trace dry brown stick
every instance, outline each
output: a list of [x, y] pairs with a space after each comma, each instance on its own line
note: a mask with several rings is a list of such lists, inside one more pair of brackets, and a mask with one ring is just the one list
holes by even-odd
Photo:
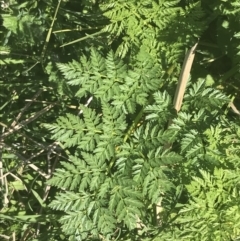
[[[13, 153], [26, 164], [41, 175], [45, 177], [45, 178], [49, 178], [49, 175], [40, 170], [40, 169], [30, 162], [33, 158], [38, 156], [39, 155], [44, 151], [42, 150], [41, 150], [37, 153], [34, 155], [33, 155], [27, 159], [24, 157], [13, 148], [12, 147], [7, 145], [4, 143], [1, 144], [4, 146], [5, 146], [5, 148]], [[61, 157], [62, 158], [67, 160], [69, 159], [63, 156], [57, 152], [55, 151], [55, 147], [57, 144], [57, 142], [55, 142], [46, 147], [45, 146], [43, 147], [45, 150], [49, 150], [59, 158]], [[17, 166], [6, 173], [0, 175], [0, 180], [1, 180], [10, 174], [18, 168], [20, 166]], [[52, 168], [55, 168], [55, 163], [54, 163]], [[53, 171], [52, 169], [51, 174]]]
[[8, 240], [12, 237], [6, 235], [0, 234], [0, 238], [1, 237], [5, 239]]
[[[33, 102], [45, 104], [50, 104], [53, 102], [45, 101], [41, 101], [29, 99], [25, 99], [26, 102]], [[65, 106], [71, 109], [73, 109], [80, 110], [79, 114], [83, 113], [82, 112], [81, 108], [79, 106], [71, 105], [67, 105]], [[89, 98], [84, 105], [86, 107], [90, 104], [93, 98], [93, 96], [89, 97]], [[59, 103], [54, 103], [57, 105], [61, 106], [61, 104]]]
[[[30, 102], [25, 105], [25, 106], [20, 112], [16, 118], [11, 125], [11, 128], [15, 128], [14, 127], [22, 116], [23, 113], [29, 108], [32, 103], [33, 102]], [[32, 101], [36, 100], [37, 97], [41, 94], [42, 90], [40, 89], [34, 96], [32, 99]]]
[[[32, 155], [31, 157], [27, 159], [24, 157], [19, 153], [15, 150], [16, 149], [12, 147], [7, 145], [8, 144], [3, 143], [2, 145], [8, 150], [15, 154], [18, 158], [22, 160], [24, 165], [27, 165], [44, 177], [47, 179], [49, 178], [49, 175], [44, 172], [39, 168], [35, 165], [30, 162], [31, 159], [33, 159]], [[13, 171], [17, 169], [19, 167], [17, 167], [13, 169], [7, 173], [2, 176], [0, 176], [0, 179], [2, 179], [8, 175]], [[38, 155], [36, 154], [33, 156], [35, 157], [39, 155], [43, 152], [40, 152], [42, 151], [38, 152]]]
[[[187, 53], [184, 60], [179, 78], [177, 88], [175, 92], [175, 94], [173, 103], [174, 107], [177, 112], [178, 113], [181, 108], [182, 103], [184, 94], [186, 89], [188, 79], [189, 79], [191, 69], [192, 65], [195, 55], [195, 51], [197, 47], [198, 41]], [[167, 143], [164, 147], [164, 149], [166, 149], [170, 148], [172, 144], [171, 143]], [[172, 124], [172, 119], [170, 119], [168, 123], [168, 127], [167, 128]]]
[[190, 73], [192, 65], [195, 56], [195, 52], [198, 43], [196, 43], [187, 53], [185, 57], [178, 82], [178, 85], [175, 94], [173, 104], [177, 112], [179, 112], [180, 109], [182, 104], [183, 98], [186, 88], [187, 83]]
[[27, 119], [22, 121], [13, 128], [4, 133], [0, 136], [0, 140], [4, 138], [17, 131], [26, 125], [38, 118], [38, 117], [46, 112], [52, 108], [55, 104], [51, 104], [40, 111], [36, 113]]
[[[31, 141], [37, 146], [38, 146], [47, 151], [51, 151], [51, 153], [53, 153], [59, 156], [59, 157], [61, 156], [61, 157], [66, 159], [67, 161], [68, 159], [62, 156], [60, 154], [54, 151], [54, 150], [58, 149], [56, 150], [62, 150], [62, 148], [58, 146], [58, 142], [56, 142], [56, 141], [51, 144], [50, 144], [47, 146], [46, 146], [43, 144], [36, 141], [30, 137], [25, 133], [24, 132], [20, 132], [20, 135]], [[34, 155], [33, 157], [35, 157]], [[31, 158], [32, 160], [32, 157]]]
[[[38, 173], [41, 175], [45, 177], [45, 178], [49, 178], [49, 175], [43, 172], [37, 167], [33, 164], [29, 163], [29, 161], [27, 160], [32, 159], [32, 157], [28, 158], [30, 159], [26, 159], [26, 161], [28, 165], [29, 166], [37, 172], [41, 171], [41, 173]], [[0, 180], [4, 179], [5, 178], [9, 175], [14, 171], [20, 167], [18, 166], [5, 173], [6, 174], [0, 174]], [[60, 154], [55, 152], [54, 150], [53, 153], [57, 155], [57, 156], [65, 159], [69, 161], [68, 159]], [[20, 154], [18, 153], [16, 153], [16, 157], [17, 155], [20, 159]], [[35, 158], [38, 155], [34, 155]], [[22, 157], [21, 159], [23, 160]]]
[[24, 137], [32, 142], [37, 146], [41, 148], [46, 150], [47, 147], [41, 143], [40, 143], [36, 141], [30, 137], [25, 133], [21, 131], [18, 133], [23, 137]]
[[[32, 102], [44, 104], [51, 104], [54, 102], [46, 101], [42, 101], [29, 99], [25, 99], [25, 102]], [[80, 109], [80, 107], [73, 105], [67, 105], [65, 106], [71, 109], [81, 110]], [[61, 104], [59, 103], [55, 103], [56, 105], [61, 106]]]
[[[7, 178], [5, 177], [4, 176], [1, 180], [0, 178], [1, 186], [5, 189], [1, 190], [3, 189], [0, 187], [0, 191], [4, 192], [3, 193], [3, 204], [4, 208], [9, 202], [8, 197], [8, 187]], [[3, 146], [0, 142], [0, 176], [3, 176], [3, 167], [2, 152]], [[5, 128], [4, 126], [2, 131], [4, 134]]]
[[[178, 85], [175, 94], [173, 103], [174, 107], [178, 113], [181, 108], [182, 103], [184, 94], [186, 89], [188, 79], [189, 79], [191, 69], [192, 65], [195, 55], [195, 51], [197, 47], [198, 43], [196, 43], [187, 53], [184, 60], [179, 78], [178, 83]], [[159, 215], [162, 210], [161, 203], [160, 201], [156, 206], [156, 213], [157, 223], [159, 223]], [[170, 148], [172, 144], [171, 143], [167, 143], [164, 147], [164, 149], [166, 149]], [[170, 126], [172, 122], [172, 120], [170, 120], [168, 124], [168, 126]]]
[[[50, 191], [51, 187], [50, 185], [46, 185], [42, 199], [44, 203], [46, 201]], [[50, 179], [54, 171], [59, 158], [57, 155], [55, 158], [54, 164], [53, 162], [52, 168], [51, 168], [48, 173], [49, 177], [48, 179]], [[36, 229], [36, 234], [38, 235], [40, 231], [40, 223], [38, 223], [37, 230]], [[37, 213], [42, 214], [43, 209], [41, 205], [39, 212]], [[50, 159], [50, 155], [48, 155], [48, 160], [50, 163], [49, 157]]]
[[240, 116], [240, 112], [236, 107], [233, 102], [230, 102], [229, 107], [230, 105], [230, 107], [234, 113]]

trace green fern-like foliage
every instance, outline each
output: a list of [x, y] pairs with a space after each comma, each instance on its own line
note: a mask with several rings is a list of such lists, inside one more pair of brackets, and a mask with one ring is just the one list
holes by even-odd
[[[238, 236], [239, 215], [238, 204], [239, 134], [239, 121], [228, 113], [229, 98], [214, 83], [209, 83], [205, 73], [196, 75], [194, 71], [183, 101], [183, 106], [177, 115], [172, 106], [176, 78], [185, 48], [198, 38], [207, 27], [219, 15], [211, 12], [213, 5], [206, 10], [205, 1], [175, 1], [130, 1], [126, 2], [112, 1], [100, 6], [111, 23], [104, 28], [109, 44], [115, 50], [101, 51], [93, 48], [79, 59], [66, 63], [57, 63], [57, 66], [75, 97], [80, 103], [81, 112], [74, 114], [68, 113], [59, 117], [54, 124], [44, 124], [57, 142], [66, 150], [67, 160], [63, 160], [53, 176], [48, 183], [59, 190], [50, 205], [51, 209], [64, 212], [59, 221], [64, 232], [73, 240], [208, 240], [236, 240]], [[218, 6], [221, 11], [223, 6], [228, 10], [225, 14], [231, 19], [233, 5], [224, 2]], [[209, 53], [203, 49], [204, 43], [200, 41], [199, 59], [204, 60]], [[236, 44], [238, 34], [234, 33]], [[211, 13], [205, 19], [205, 14]], [[199, 65], [200, 70], [205, 69]], [[211, 46], [215, 44], [206, 43]]]
[[[158, 199], [159, 183], [163, 187], [166, 181], [155, 182], [156, 177], [165, 177], [164, 172], [155, 167], [155, 174], [145, 180], [144, 173], [149, 171], [150, 165], [141, 167], [145, 158], [151, 159], [151, 164], [154, 168], [154, 160], [160, 160], [153, 151], [147, 150], [142, 154], [141, 146], [135, 152], [134, 143], [127, 143], [123, 140], [131, 124], [129, 119], [136, 110], [147, 104], [147, 98], [152, 90], [156, 90], [160, 84], [159, 78], [159, 72], [150, 57], [146, 56], [146, 63], [136, 62], [136, 69], [128, 70], [121, 61], [110, 52], [105, 58], [93, 49], [89, 60], [82, 58], [80, 63], [75, 61], [68, 64], [58, 64], [60, 71], [64, 73], [70, 85], [75, 85], [80, 89], [75, 91], [77, 97], [93, 96], [95, 102], [88, 107], [81, 106], [83, 112], [82, 116], [74, 116], [69, 114], [65, 117], [60, 117], [56, 124], [48, 124], [44, 125], [52, 132], [54, 138], [63, 144], [65, 148], [75, 147], [77, 151], [69, 158], [69, 162], [62, 162], [63, 169], [58, 169], [56, 175], [51, 179], [50, 184], [70, 191], [77, 191], [77, 195], [66, 198], [68, 194], [61, 194], [50, 206], [55, 209], [67, 212], [69, 216], [61, 220], [63, 227], [67, 234], [72, 235], [79, 233], [82, 239], [102, 235], [109, 237], [113, 236], [118, 227], [122, 222], [130, 230], [135, 229], [137, 224], [137, 217], [146, 218], [142, 211], [147, 201], [141, 191], [141, 184], [144, 184], [144, 193], [156, 203]], [[77, 222], [75, 227], [69, 228], [74, 220], [86, 220], [83, 225]], [[167, 153], [162, 153], [162, 160], [170, 155], [172, 159], [179, 158]], [[81, 199], [86, 201], [85, 206]], [[134, 169], [134, 174], [129, 170]], [[86, 208], [90, 211], [86, 214]]]
[[239, 223], [239, 211], [238, 179], [238, 175], [235, 171], [219, 168], [215, 168], [212, 174], [211, 173], [200, 169], [200, 177], [194, 177], [190, 184], [186, 187], [191, 194], [191, 198], [188, 204], [181, 208], [178, 214], [178, 216], [173, 223], [174, 230], [179, 240], [236, 240], [239, 236], [239, 231], [238, 227]]
[[[79, 63], [75, 61], [68, 64], [58, 64], [59, 69], [64, 74], [70, 85], [75, 85], [80, 89], [75, 92], [77, 97], [93, 96], [95, 103], [87, 107], [81, 106], [83, 112], [82, 116], [74, 116], [69, 114], [65, 117], [60, 117], [56, 124], [48, 124], [44, 125], [52, 132], [54, 138], [63, 144], [65, 148], [73, 147], [77, 150], [73, 156], [69, 157], [69, 162], [62, 162], [64, 169], [58, 169], [56, 175], [51, 179], [50, 184], [66, 190], [79, 192], [78, 196], [70, 196], [66, 200], [67, 194], [61, 194], [50, 206], [55, 209], [68, 212], [68, 218], [61, 220], [63, 227], [67, 234], [74, 235], [78, 232], [82, 239], [103, 235], [107, 237], [114, 236], [117, 227], [123, 222], [129, 230], [136, 229], [137, 217], [143, 216], [142, 209], [146, 205], [139, 184], [145, 182], [145, 191], [156, 202], [158, 198], [157, 192], [153, 187], [158, 185], [154, 181], [154, 176], [148, 180], [144, 178], [143, 174], [140, 175], [135, 159], [137, 155], [139, 162], [143, 163], [144, 159], [137, 150], [133, 154], [130, 149], [134, 150], [133, 144], [124, 142], [125, 136], [131, 124], [128, 120], [135, 111], [147, 103], [147, 98], [153, 90], [157, 89], [160, 84], [158, 78], [159, 72], [147, 54], [145, 63], [137, 62], [136, 69], [128, 70], [124, 64], [110, 52], [105, 58], [93, 49], [89, 60], [83, 57]], [[78, 220], [86, 220], [84, 226], [77, 222], [75, 227], [69, 228], [72, 224], [73, 216]], [[157, 158], [153, 152], [148, 154], [149, 158], [153, 158], [152, 162]], [[156, 175], [160, 176], [165, 174], [156, 168]], [[134, 176], [128, 169], [135, 168]], [[150, 171], [147, 165], [146, 172]], [[89, 213], [85, 213], [87, 207]], [[84, 199], [85, 204], [80, 200]]]
[[[86, 57], [82, 57], [79, 64], [75, 61], [67, 64], [58, 64], [58, 67], [68, 81], [69, 85], [78, 86], [78, 90], [75, 96], [79, 98], [93, 95], [96, 99], [100, 98], [107, 102], [111, 101], [111, 104], [120, 110], [122, 110], [126, 113], [134, 113], [138, 105], [143, 106], [147, 104], [147, 99], [151, 92], [156, 90], [162, 85], [161, 74], [161, 66], [153, 61], [150, 55], [143, 51], [138, 56], [134, 68], [128, 69], [127, 68], [123, 61], [115, 57], [114, 53], [111, 50], [106, 57], [106, 59], [99, 53], [92, 49], [90, 59], [86, 59]], [[145, 58], [144, 62], [141, 61], [143, 53]], [[109, 109], [104, 107], [102, 108]]]
[[[223, 147], [228, 145], [228, 155], [224, 154], [226, 160], [233, 156], [236, 151], [232, 145], [232, 131], [226, 129], [226, 125], [234, 126], [224, 116], [224, 109], [229, 100], [221, 91], [207, 86], [205, 79], [200, 79], [195, 83], [190, 85], [187, 91], [182, 110], [177, 117], [172, 108], [172, 98], [167, 90], [161, 91], [161, 72], [148, 54], [136, 61], [134, 68], [129, 68], [111, 52], [104, 56], [93, 49], [90, 57], [81, 57], [79, 62], [75, 61], [65, 64], [57, 64], [69, 85], [75, 86], [76, 97], [84, 99], [91, 96], [93, 100], [87, 107], [81, 104], [82, 114], [78, 115], [67, 114], [58, 118], [56, 124], [45, 124], [46, 128], [51, 131], [53, 138], [60, 142], [66, 150], [72, 150], [68, 157], [68, 161], [64, 160], [49, 183], [61, 189], [50, 207], [56, 210], [64, 211], [65, 215], [59, 220], [62, 225], [63, 231], [75, 240], [90, 240], [102, 238], [109, 240], [118, 236], [127, 238], [127, 235], [140, 235], [142, 239], [147, 235], [158, 238], [157, 230], [167, 239], [170, 229], [178, 241], [183, 236], [190, 239], [201, 240], [205, 234], [206, 240], [213, 239], [217, 234], [207, 226], [213, 224], [218, 218], [203, 224], [202, 229], [196, 233], [199, 211], [193, 209], [193, 205], [199, 205], [204, 195], [210, 195], [205, 198], [206, 206], [202, 211], [208, 218], [214, 213], [207, 206], [214, 203], [217, 198], [226, 198], [225, 193], [218, 194], [212, 189], [207, 192], [202, 190], [199, 185], [199, 191], [194, 187], [201, 184], [206, 187], [208, 178], [213, 188], [218, 189], [212, 181], [214, 176], [221, 172], [230, 173], [232, 169], [230, 160], [226, 166], [226, 161], [219, 157], [219, 153], [223, 153]], [[161, 225], [156, 222], [155, 205], [162, 202]], [[233, 185], [230, 181], [222, 179], [223, 173], [219, 176], [217, 185], [229, 185], [230, 190]], [[227, 133], [226, 138], [219, 142], [223, 129]], [[140, 119], [133, 119], [140, 113], [143, 107], [144, 111]], [[173, 143], [172, 149], [166, 147], [166, 143]], [[166, 129], [169, 119], [173, 119], [172, 124]], [[226, 212], [226, 220], [230, 220], [231, 214]], [[133, 124], [136, 120], [140, 121], [132, 128]], [[230, 235], [230, 229], [223, 235]], [[192, 226], [188, 233], [187, 225]], [[140, 229], [142, 233], [134, 233]]]
[[[123, 3], [122, 1], [109, 1], [108, 4], [102, 4], [102, 8], [106, 17], [110, 19], [111, 23], [105, 27], [105, 31], [115, 37], [109, 41], [117, 42], [119, 38], [121, 40], [116, 49], [117, 54], [122, 57], [127, 56], [133, 56], [138, 52], [140, 48], [144, 48], [154, 57], [162, 60], [163, 64], [168, 65], [175, 63], [182, 56], [184, 44], [182, 43], [191, 43], [194, 41], [193, 36], [198, 37], [205, 28], [205, 24], [204, 13], [201, 8], [201, 5], [199, 1], [195, 3], [187, 4], [185, 8], [181, 7], [180, 0], [162, 1], [136, 1], [132, 0]], [[161, 57], [158, 55], [161, 51]]]
[[[137, 0], [116, 0], [100, 1], [94, 0], [72, 1], [29, 1], [5, 0], [1, 2], [1, 20], [0, 67], [1, 71], [0, 92], [1, 159], [2, 165], [0, 186], [1, 192], [0, 237], [11, 240], [116, 240], [129, 241], [133, 240], [154, 241], [185, 240], [189, 241], [214, 240], [225, 241], [239, 240], [239, 141], [240, 137], [239, 116], [231, 112], [229, 105], [231, 99], [239, 110], [239, 51], [240, 45], [239, 0]], [[189, 82], [179, 114], [174, 110], [172, 103], [185, 52], [198, 41]], [[49, 184], [55, 188], [49, 188], [45, 180], [50, 176]]]

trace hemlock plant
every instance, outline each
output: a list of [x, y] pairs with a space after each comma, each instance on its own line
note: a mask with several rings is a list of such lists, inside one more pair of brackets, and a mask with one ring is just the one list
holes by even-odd
[[[19, 222], [30, 222], [32, 235], [28, 237], [37, 240], [46, 240], [44, 232], [52, 232], [49, 240], [166, 240], [209, 241], [238, 240], [240, 236], [239, 189], [239, 150], [240, 136], [239, 115], [230, 111], [229, 105], [235, 97], [234, 103], [238, 108], [239, 92], [238, 84], [239, 70], [239, 1], [202, 0], [116, 1], [87, 1], [82, 1], [80, 11], [74, 9], [76, 2], [60, 1], [58, 6], [54, 3], [12, 2], [2, 15], [5, 42], [1, 42], [1, 55], [9, 54], [25, 44], [36, 56], [38, 52], [37, 38], [47, 30], [47, 38], [41, 42], [43, 47], [38, 56], [23, 58], [11, 56], [0, 61], [7, 74], [13, 75], [6, 65], [14, 65], [16, 76], [24, 76], [29, 82], [22, 84], [33, 101], [30, 89], [43, 89], [45, 98], [41, 103], [52, 103], [59, 108], [49, 111], [47, 116], [26, 129], [26, 134], [34, 133], [30, 138], [46, 142], [55, 141], [60, 161], [51, 178], [44, 181], [30, 171], [29, 176], [20, 175], [28, 191], [22, 204], [24, 215], [19, 219], [7, 219], [12, 225], [7, 234], [13, 230], [23, 239]], [[178, 112], [174, 109], [173, 102], [185, 53], [198, 41], [194, 61], [181, 108]], [[43, 200], [33, 188], [35, 183], [43, 189], [47, 185], [51, 186], [48, 198]], [[5, 221], [7, 210], [17, 210], [17, 198], [13, 195], [10, 208], [4, 207], [0, 213]], [[1, 85], [12, 92], [21, 88], [13, 83], [5, 83]], [[36, 199], [41, 205], [43, 212], [37, 212], [31, 201]], [[19, 131], [16, 136], [24, 143], [27, 137]], [[37, 146], [32, 145], [26, 152], [33, 156]], [[1, 143], [8, 144], [15, 139], [1, 138]], [[44, 161], [36, 160], [35, 164], [44, 169]], [[36, 216], [28, 220], [27, 212]], [[18, 105], [9, 111], [15, 114]], [[75, 110], [71, 109], [72, 103], [77, 103]], [[15, 157], [10, 165], [18, 163]], [[26, 119], [32, 113], [27, 110]], [[25, 201], [30, 192], [30, 201]], [[18, 33], [19, 42], [14, 41]], [[40, 81], [33, 84], [35, 77]], [[81, 27], [72, 27], [80, 23]], [[54, 37], [53, 44], [49, 36]], [[3, 122], [10, 123], [8, 118]]]
[[[149, 54], [144, 53], [144, 60], [135, 62], [134, 68], [128, 69], [119, 58], [110, 52], [104, 57], [93, 49], [89, 59], [82, 57], [79, 62], [75, 61], [67, 64], [58, 64], [58, 67], [70, 85], [76, 86], [76, 95], [80, 98], [84, 96], [93, 97], [92, 101], [86, 108], [81, 104], [82, 114], [78, 115], [68, 114], [59, 118], [55, 124], [45, 124], [46, 128], [53, 134], [53, 138], [62, 144], [64, 148], [73, 150], [66, 161], [61, 161], [61, 168], [57, 169], [53, 177], [48, 183], [61, 189], [50, 207], [56, 210], [63, 210], [66, 214], [59, 220], [64, 231], [74, 239], [84, 240], [96, 238], [113, 239], [118, 236], [130, 240], [134, 239], [175, 240], [219, 240], [238, 235], [237, 222], [233, 224], [238, 196], [237, 185], [238, 179], [235, 167], [236, 149], [238, 144], [239, 130], [237, 123], [226, 118], [226, 110], [229, 100], [222, 92], [211, 87], [206, 87], [206, 82], [203, 78], [188, 87], [181, 111], [176, 115], [172, 108], [172, 98], [167, 88], [161, 90], [162, 81], [158, 71], [160, 67], [156, 65]], [[144, 106], [144, 113], [136, 124], [134, 117]], [[160, 200], [162, 210], [156, 220], [156, 206]], [[147, 97], [152, 95], [153, 101], [149, 104]], [[172, 147], [164, 148], [168, 142], [173, 143]], [[173, 119], [171, 125], [167, 128], [169, 119]]]

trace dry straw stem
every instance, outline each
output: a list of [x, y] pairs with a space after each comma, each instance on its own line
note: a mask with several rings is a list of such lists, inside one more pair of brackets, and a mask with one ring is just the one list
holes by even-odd
[[[195, 55], [195, 51], [197, 47], [198, 43], [198, 41], [187, 53], [184, 60], [180, 75], [178, 82], [178, 85], [175, 94], [173, 104], [177, 112], [181, 109], [183, 99], [190, 73], [192, 65]], [[159, 217], [162, 210], [161, 203], [160, 201], [156, 206], [156, 211], [157, 223], [159, 223]], [[171, 143], [167, 143], [164, 148], [165, 149], [166, 149], [170, 148], [172, 144]], [[168, 126], [170, 126], [172, 122], [172, 120], [170, 120]]]
[[230, 105], [230, 107], [234, 113], [240, 116], [240, 112], [236, 107], [233, 102], [230, 102], [229, 107]]
[[186, 88], [187, 83], [190, 73], [192, 65], [195, 55], [195, 51], [197, 47], [198, 43], [196, 43], [187, 53], [185, 57], [183, 65], [181, 71], [179, 79], [177, 88], [175, 94], [173, 103], [175, 108], [178, 113], [180, 109], [182, 104], [183, 98]]

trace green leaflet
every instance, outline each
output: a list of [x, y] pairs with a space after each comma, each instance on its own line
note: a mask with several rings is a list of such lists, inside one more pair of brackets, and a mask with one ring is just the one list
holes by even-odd
[[[81, 57], [80, 62], [75, 61], [65, 64], [58, 64], [58, 67], [65, 77], [69, 84], [77, 87], [76, 92], [77, 98], [93, 96], [93, 102], [89, 103], [88, 107], [81, 105], [82, 115], [67, 114], [58, 118], [55, 124], [44, 125], [52, 134], [53, 138], [62, 143], [65, 149], [74, 147], [76, 151], [68, 156], [69, 161], [62, 161], [61, 166], [48, 183], [59, 188], [63, 188], [64, 192], [58, 193], [55, 200], [49, 205], [52, 209], [65, 211], [65, 215], [59, 220], [65, 233], [69, 235], [79, 235], [82, 239], [103, 235], [107, 238], [115, 237], [115, 230], [123, 224], [129, 232], [137, 228], [139, 218], [147, 228], [155, 226], [154, 211], [155, 204], [162, 200], [162, 204], [165, 209], [161, 222], [166, 223], [173, 217], [173, 226], [176, 238], [186, 234], [176, 229], [178, 225], [184, 226], [191, 221], [195, 220], [191, 213], [193, 201], [186, 199], [181, 209], [179, 203], [186, 193], [191, 196], [193, 190], [187, 186], [178, 194], [179, 187], [186, 184], [193, 185], [192, 179], [201, 181], [199, 169], [208, 160], [206, 172], [212, 170], [217, 160], [213, 160], [212, 148], [213, 142], [207, 144], [212, 128], [217, 127], [215, 117], [221, 114], [221, 107], [230, 100], [219, 91], [213, 88], [205, 87], [205, 81], [201, 79], [194, 84], [190, 85], [183, 103], [183, 111], [179, 112], [178, 117], [172, 110], [172, 103], [170, 95], [165, 91], [159, 91], [157, 86], [159, 72], [154, 70], [156, 65], [147, 54], [145, 59], [146, 65], [141, 64], [141, 60], [135, 63], [135, 68], [128, 70], [127, 66], [111, 52], [104, 56], [92, 48], [91, 58]], [[141, 108], [145, 109], [137, 126], [130, 131], [128, 140], [125, 137], [135, 117], [141, 112]], [[155, 90], [150, 103], [147, 98], [141, 103], [137, 98], [139, 88], [145, 97]], [[167, 150], [163, 147], [170, 141], [174, 143], [172, 149]], [[165, 126], [173, 116], [173, 122], [166, 131]], [[168, 228], [161, 228], [162, 235], [167, 235]], [[192, 197], [195, 202], [200, 202], [200, 198], [196, 199]], [[191, 217], [185, 216], [182, 222], [182, 213]], [[207, 101], [209, 108], [204, 108]], [[177, 209], [180, 213], [174, 216]], [[148, 74], [148, 80], [144, 77]]]
[[[230, 119], [224, 110], [230, 99], [213, 85], [206, 83], [207, 75], [194, 73], [185, 95], [181, 111], [177, 115], [172, 109], [172, 99], [176, 84], [175, 79], [179, 72], [179, 63], [184, 52], [184, 47], [189, 46], [195, 37], [199, 37], [206, 27], [217, 16], [209, 16], [205, 19], [207, 11], [203, 11], [204, 3], [199, 1], [183, 3], [179, 1], [136, 1], [122, 2], [111, 1], [100, 5], [109, 22], [103, 30], [108, 34], [108, 44], [113, 44], [115, 51], [102, 51], [93, 47], [79, 58], [66, 63], [57, 63], [57, 67], [80, 104], [81, 112], [77, 114], [62, 114], [54, 124], [44, 124], [54, 139], [61, 143], [67, 153], [67, 160], [62, 160], [61, 165], [48, 182], [59, 190], [50, 205], [51, 208], [64, 213], [59, 221], [63, 230], [71, 239], [88, 240], [98, 239], [113, 240], [118, 238], [125, 240], [222, 240], [236, 239], [239, 235], [238, 226], [238, 218], [234, 219], [234, 212], [238, 213], [238, 187], [237, 183], [239, 154], [237, 150], [239, 131], [239, 124]], [[161, 202], [161, 223], [155, 224], [155, 205]], [[218, 11], [230, 11], [232, 7], [223, 1], [218, 7]], [[223, 50], [228, 52], [226, 40], [219, 40]], [[177, 66], [172, 76], [164, 74], [173, 66]], [[202, 52], [208, 60], [212, 62], [211, 51]], [[173, 143], [171, 150], [165, 148], [166, 143]], [[171, 124], [167, 130], [169, 119], [173, 119]], [[222, 27], [227, 28], [228, 24], [224, 23]], [[230, 220], [235, 219], [235, 226]]]

